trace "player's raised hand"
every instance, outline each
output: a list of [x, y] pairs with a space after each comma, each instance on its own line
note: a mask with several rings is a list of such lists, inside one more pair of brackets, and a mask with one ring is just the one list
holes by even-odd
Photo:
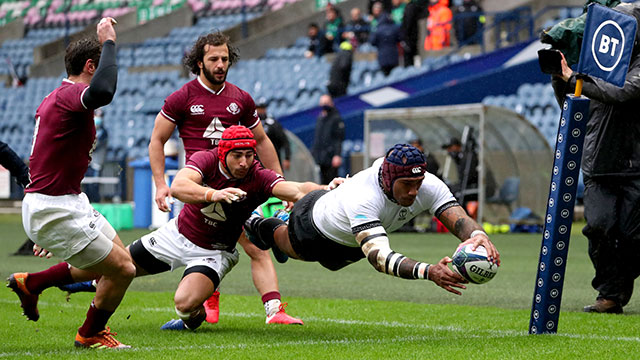
[[113, 18], [109, 17], [105, 17], [100, 20], [97, 26], [97, 33], [99, 41], [102, 44], [108, 40], [116, 41], [116, 34], [115, 30], [113, 26], [117, 23]]
[[453, 261], [450, 257], [444, 257], [436, 264], [429, 265], [428, 274], [428, 279], [432, 281], [444, 289], [450, 292], [458, 295], [462, 295], [462, 293], [454, 288], [466, 289], [466, 286], [462, 285], [469, 282], [458, 274], [451, 270], [447, 265]]

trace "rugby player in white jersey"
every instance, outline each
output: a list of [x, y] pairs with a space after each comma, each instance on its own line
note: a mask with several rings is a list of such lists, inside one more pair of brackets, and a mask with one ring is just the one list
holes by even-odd
[[337, 270], [366, 257], [376, 270], [390, 275], [407, 279], [428, 279], [450, 292], [461, 295], [460, 289], [465, 289], [466, 280], [447, 266], [452, 260], [447, 256], [432, 264], [411, 259], [390, 249], [387, 233], [396, 230], [420, 213], [427, 211], [434, 215], [464, 244], [473, 244], [473, 248], [485, 246], [490, 261], [500, 265], [499, 253], [479, 224], [469, 217], [443, 182], [426, 171], [426, 160], [424, 154], [411, 145], [397, 144], [389, 150], [384, 158], [376, 160], [371, 167], [360, 172], [331, 191], [320, 190], [309, 193], [294, 205], [288, 224], [276, 217], [263, 218], [255, 213], [245, 224], [245, 229], [251, 241], [263, 250], [275, 246], [292, 258], [307, 261], [316, 261], [330, 270]]

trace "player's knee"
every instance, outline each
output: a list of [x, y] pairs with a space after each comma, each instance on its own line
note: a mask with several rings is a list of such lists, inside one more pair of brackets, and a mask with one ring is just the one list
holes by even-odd
[[247, 245], [243, 247], [246, 253], [250, 258], [253, 261], [266, 261], [266, 258], [270, 260], [270, 256], [268, 251], [266, 250], [262, 250], [257, 247], [253, 244], [252, 243], [248, 243]]
[[136, 268], [134, 264], [133, 264], [131, 260], [130, 260], [120, 264], [118, 271], [119, 272], [118, 276], [124, 279], [132, 280], [136, 275]]
[[176, 310], [182, 313], [190, 313], [198, 309], [203, 303], [198, 303], [194, 301], [189, 297], [176, 294], [174, 298], [174, 302]]

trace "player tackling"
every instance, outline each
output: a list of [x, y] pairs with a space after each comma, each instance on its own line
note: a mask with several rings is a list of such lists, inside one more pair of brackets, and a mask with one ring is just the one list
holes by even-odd
[[483, 246], [487, 249], [489, 261], [500, 265], [499, 253], [479, 224], [469, 217], [443, 182], [426, 171], [426, 160], [424, 154], [414, 147], [406, 144], [398, 144], [391, 148], [384, 157], [375, 161], [373, 166], [360, 172], [331, 191], [321, 190], [311, 192], [295, 204], [287, 223], [277, 217], [263, 218], [255, 214], [246, 222], [245, 226], [249, 239], [260, 248], [265, 250], [275, 246], [290, 257], [305, 261], [316, 261], [330, 270], [337, 270], [366, 257], [373, 267], [380, 272], [407, 279], [428, 279], [451, 293], [462, 295], [456, 288], [464, 289], [466, 280], [447, 266], [452, 260], [445, 256], [436, 265], [414, 260], [394, 251], [390, 247], [387, 232], [392, 232], [423, 211], [428, 211], [436, 216], [464, 245]]

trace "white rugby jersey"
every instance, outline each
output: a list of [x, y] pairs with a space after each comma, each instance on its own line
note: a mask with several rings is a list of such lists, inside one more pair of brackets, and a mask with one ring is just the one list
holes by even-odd
[[378, 174], [384, 158], [376, 159], [371, 167], [358, 173], [333, 190], [318, 199], [313, 209], [313, 221], [317, 228], [327, 237], [346, 246], [358, 247], [352, 228], [357, 226], [379, 220], [388, 233], [396, 230], [413, 218], [424, 211], [434, 214], [442, 205], [456, 200], [446, 185], [433, 174], [425, 173], [425, 178], [420, 188], [415, 202], [410, 207], [404, 207], [388, 199], [378, 182]]

